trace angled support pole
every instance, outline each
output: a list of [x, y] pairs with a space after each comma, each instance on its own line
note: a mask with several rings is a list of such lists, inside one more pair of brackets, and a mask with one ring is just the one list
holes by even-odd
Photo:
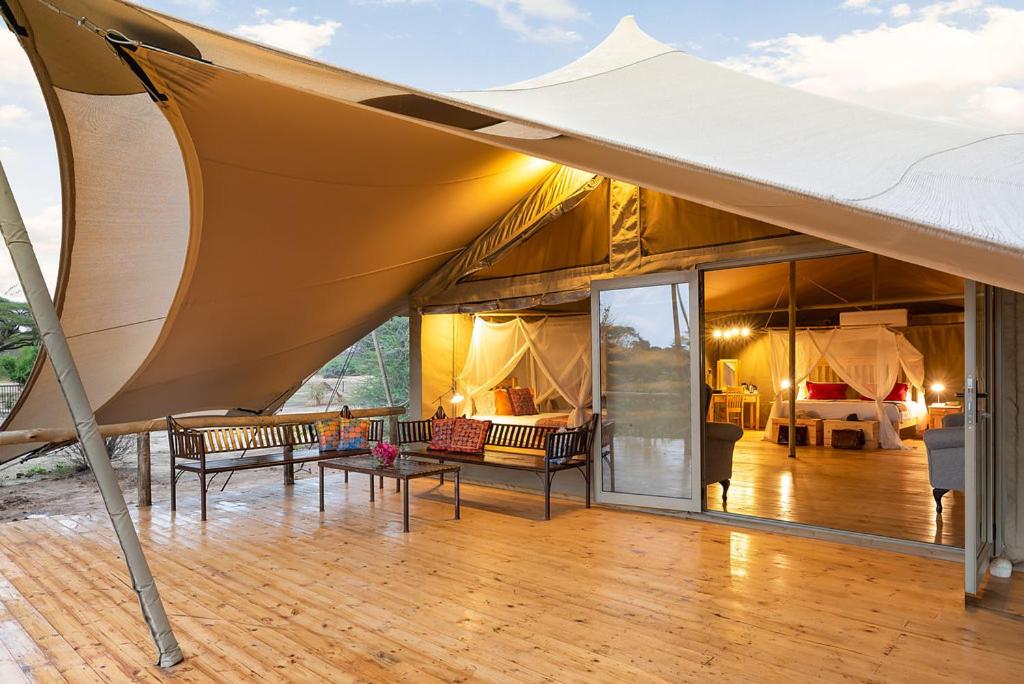
[[122, 493], [117, 481], [106, 447], [77, 369], [5, 172], [0, 163], [0, 227], [45, 348], [74, 423], [78, 439], [87, 457], [125, 558], [132, 583], [141, 605], [142, 612], [158, 651], [158, 666], [169, 667], [181, 662], [183, 656], [173, 633]]

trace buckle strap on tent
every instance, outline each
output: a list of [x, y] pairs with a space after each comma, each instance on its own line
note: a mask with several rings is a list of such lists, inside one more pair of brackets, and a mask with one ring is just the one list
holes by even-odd
[[130, 53], [135, 52], [138, 48], [138, 44], [129, 40], [118, 32], [110, 31], [105, 37], [108, 43], [119, 57], [137, 77], [146, 91], [155, 102], [164, 102], [168, 100], [168, 96], [159, 90], [145, 71]]
[[24, 37], [28, 37], [28, 31], [23, 25], [19, 24], [7, 2], [0, 0], [0, 10], [9, 29], [17, 35]]

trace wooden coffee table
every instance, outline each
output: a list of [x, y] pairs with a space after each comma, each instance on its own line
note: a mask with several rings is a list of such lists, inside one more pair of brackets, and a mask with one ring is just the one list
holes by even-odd
[[351, 457], [319, 462], [319, 495], [320, 511], [325, 511], [325, 470], [329, 468], [343, 471], [347, 473], [353, 472], [370, 475], [370, 502], [375, 500], [375, 477], [396, 479], [400, 485], [404, 481], [405, 486], [400, 486], [403, 496], [403, 532], [409, 532], [409, 480], [426, 477], [441, 475], [448, 473], [454, 474], [454, 500], [455, 512], [454, 519], [460, 519], [460, 466], [455, 464], [435, 464], [398, 460], [392, 466], [384, 467], [377, 464], [374, 457]]

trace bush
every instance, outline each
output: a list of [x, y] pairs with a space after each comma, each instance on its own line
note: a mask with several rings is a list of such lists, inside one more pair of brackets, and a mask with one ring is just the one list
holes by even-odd
[[39, 350], [39, 346], [24, 347], [13, 353], [0, 357], [0, 369], [14, 382], [20, 385], [24, 386], [28, 379], [31, 373]]

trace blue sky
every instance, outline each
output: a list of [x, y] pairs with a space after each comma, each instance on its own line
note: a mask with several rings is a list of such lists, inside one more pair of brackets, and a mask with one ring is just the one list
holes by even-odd
[[[736, 1], [656, 0], [266, 0], [254, 3], [224, 0], [143, 0], [143, 4], [214, 28], [303, 53], [329, 63], [424, 88], [442, 90], [480, 88], [521, 80], [555, 69], [585, 53], [609, 33], [622, 15], [634, 14], [641, 27], [656, 38], [702, 58], [803, 89], [888, 110], [1006, 130], [1024, 130], [1024, 0], [931, 0], [898, 3], [892, 0]], [[52, 286], [60, 245], [60, 201], [55, 154], [47, 116], [26, 60], [11, 35], [3, 31], [0, 35], [0, 153]], [[5, 252], [0, 255], [0, 294], [16, 292], [16, 280]]]

